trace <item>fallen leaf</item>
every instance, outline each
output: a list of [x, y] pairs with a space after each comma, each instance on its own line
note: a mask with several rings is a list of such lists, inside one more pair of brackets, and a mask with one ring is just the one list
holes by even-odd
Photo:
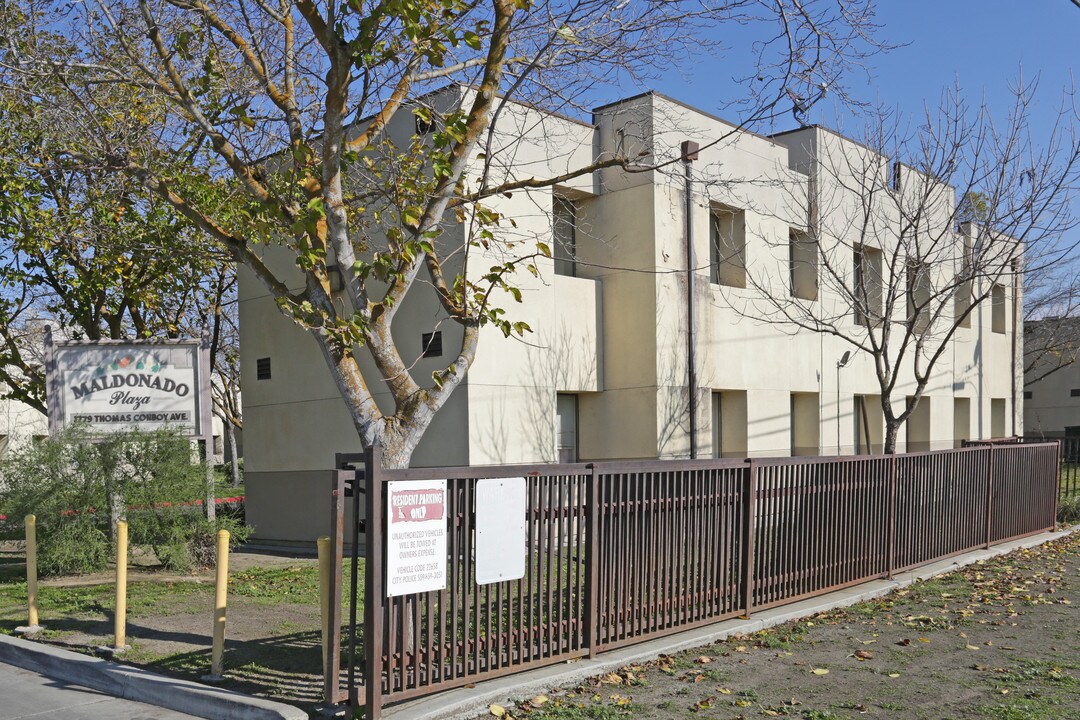
[[537, 695], [529, 701], [533, 707], [538, 708], [549, 702], [549, 699], [546, 695]]
[[701, 664], [707, 664], [712, 662], [714, 660], [708, 656], [699, 656], [695, 661], [696, 663]]
[[695, 703], [690, 707], [691, 711], [697, 712], [702, 710], [712, 708], [714, 698], [709, 697]]
[[720, 694], [726, 695], [730, 695], [733, 693], [732, 689], [724, 687], [725, 688], [718, 688], [717, 692], [718, 691]]
[[601, 678], [601, 682], [607, 684], [620, 684], [623, 682], [623, 678], [619, 675], [614, 673], [609, 673]]
[[900, 677], [900, 673], [890, 673], [889, 672], [888, 677], [892, 678], [896, 678]]
[[918, 637], [918, 641], [924, 643], [930, 643], [929, 639], [925, 637], [920, 637], [919, 639]]
[[506, 710], [501, 706], [497, 704], [490, 704], [489, 707], [489, 711], [492, 716], [499, 718], [506, 717]]
[[897, 642], [896, 644], [902, 646], [910, 646], [911, 642], [911, 640], [906, 638]]
[[980, 648], [978, 646], [967, 644], [965, 648], [969, 650], [978, 651]]
[[829, 673], [829, 670], [825, 668], [812, 668], [812, 673], [816, 675], [825, 675]]
[[873, 654], [867, 651], [863, 650], [858, 651], [853, 654], [857, 658], [861, 660], [867, 660], [873, 658]]

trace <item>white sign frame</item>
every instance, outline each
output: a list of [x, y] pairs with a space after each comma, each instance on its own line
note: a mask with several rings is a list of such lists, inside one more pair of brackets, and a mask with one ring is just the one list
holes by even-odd
[[387, 481], [385, 488], [386, 495], [387, 521], [385, 541], [386, 597], [444, 590], [447, 584], [448, 500], [446, 479]]
[[525, 576], [528, 556], [528, 542], [526, 524], [528, 491], [526, 477], [477, 479], [475, 494], [475, 581], [478, 586], [521, 579]]
[[[113, 392], [138, 393], [140, 398], [152, 398], [170, 393], [178, 395], [176, 386], [183, 382], [186, 387], [185, 398], [190, 395], [190, 424], [169, 422], [169, 417], [179, 413], [158, 412], [140, 407], [129, 413], [130, 407], [121, 407], [108, 422], [85, 421], [91, 435], [100, 436], [132, 429], [152, 430], [167, 426], [179, 426], [186, 437], [205, 440], [208, 457], [212, 447], [212, 404], [210, 392], [209, 338], [131, 341], [127, 340], [54, 341], [51, 328], [47, 326], [45, 337], [45, 361], [48, 417], [50, 436], [77, 421], [75, 417], [88, 414], [73, 405], [76, 394], [69, 381], [79, 354], [133, 358], [163, 355], [174, 357], [178, 353], [189, 357], [180, 375], [165, 378], [159, 373], [164, 369], [140, 368], [143, 379], [133, 378], [133, 385], [127, 382], [129, 374], [134, 376], [136, 369], [118, 368], [111, 375], [108, 368], [101, 367], [96, 374], [102, 378], [96, 386], [92, 379], [81, 378], [75, 388], [92, 389], [92, 393], [83, 392], [79, 398], [92, 394]], [[114, 418], [121, 415], [127, 419], [118, 421]]]

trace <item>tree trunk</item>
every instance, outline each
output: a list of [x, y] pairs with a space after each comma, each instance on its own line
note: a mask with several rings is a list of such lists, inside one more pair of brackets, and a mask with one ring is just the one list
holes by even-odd
[[895, 454], [897, 438], [899, 427], [899, 423], [886, 421], [885, 435], [883, 449], [883, 454]]
[[226, 419], [225, 424], [228, 430], [227, 438], [229, 449], [229, 455], [231, 467], [232, 483], [232, 488], [238, 488], [240, 484], [240, 480], [239, 461], [237, 453], [236, 441], [235, 426], [232, 422]]

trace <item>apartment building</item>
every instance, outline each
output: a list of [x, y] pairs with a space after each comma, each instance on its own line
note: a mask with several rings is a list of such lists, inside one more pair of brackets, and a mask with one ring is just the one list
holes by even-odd
[[1080, 363], [1076, 363], [1077, 351], [1077, 340], [1080, 336], [1080, 321], [1072, 317], [1059, 318], [1051, 317], [1026, 323], [1023, 329], [1026, 353], [1025, 385], [1023, 390], [1024, 412], [1023, 434], [1038, 437], [1080, 436]]
[[[416, 466], [652, 458], [770, 456], [880, 452], [884, 430], [879, 387], [871, 357], [834, 335], [798, 329], [760, 304], [763, 293], [832, 308], [835, 317], [854, 326], [863, 320], [820, 280], [816, 257], [834, 251], [851, 282], [872, 285], [883, 248], [872, 237], [853, 239], [844, 207], [854, 201], [816, 170], [823, 157], [869, 151], [856, 143], [821, 127], [809, 127], [765, 138], [659, 94], [647, 93], [598, 108], [587, 123], [516, 105], [500, 116], [499, 134], [516, 159], [507, 172], [554, 176], [613, 151], [645, 158], [655, 169], [630, 172], [610, 167], [557, 186], [492, 199], [493, 210], [515, 219], [514, 234], [551, 240], [555, 256], [538, 263], [539, 277], [518, 273], [523, 301], [505, 306], [514, 319], [526, 320], [534, 331], [523, 343], [486, 328], [470, 374], [434, 421], [412, 457]], [[241, 270], [240, 301], [248, 518], [263, 544], [306, 542], [327, 530], [329, 474], [336, 453], [363, 449], [315, 343], [281, 314], [254, 278]], [[900, 450], [949, 449], [964, 439], [1008, 435], [1019, 425], [1016, 325], [1021, 289], [1010, 282], [992, 288], [993, 302], [980, 304], [952, 340], [898, 442]], [[420, 382], [445, 363], [461, 335], [442, 315], [435, 298], [418, 293], [404, 301], [393, 334]], [[412, 116], [401, 113], [388, 133], [398, 141], [416, 132]], [[682, 158], [687, 140], [697, 144], [689, 197]], [[915, 382], [902, 373], [892, 400], [899, 411]], [[438, 103], [459, 103], [464, 90], [448, 89]], [[280, 269], [287, 261], [270, 251], [266, 259]], [[942, 202], [955, 202], [950, 188], [943, 188]], [[961, 249], [969, 229], [956, 235]]]

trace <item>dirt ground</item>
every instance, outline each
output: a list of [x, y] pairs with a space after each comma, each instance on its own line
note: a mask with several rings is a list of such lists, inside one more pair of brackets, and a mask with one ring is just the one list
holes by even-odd
[[932, 719], [1069, 720], [1080, 716], [1080, 537], [1075, 536], [1028, 551], [1021, 551], [917, 585], [879, 600], [726, 641], [597, 678], [579, 687], [558, 689], [508, 708], [494, 707], [491, 714], [530, 719], [642, 717], [664, 719], [696, 717], [727, 718], [797, 717], [812, 720], [871, 717]]
[[[320, 620], [318, 606], [318, 568], [314, 558], [236, 552], [230, 556], [230, 595], [227, 618], [224, 687], [310, 706], [321, 701]], [[118, 660], [194, 680], [209, 672], [213, 609], [213, 574], [209, 570], [188, 575], [153, 572], [153, 558], [136, 558], [129, 575], [127, 636], [131, 649]], [[50, 644], [88, 653], [113, 641], [114, 574], [108, 573], [43, 580], [41, 592], [41, 623], [47, 628], [39, 639]], [[25, 624], [25, 583], [0, 587], [0, 632], [12, 632], [16, 625]], [[24, 566], [21, 551], [14, 547], [0, 548], [0, 564], [9, 575], [21, 578]]]

